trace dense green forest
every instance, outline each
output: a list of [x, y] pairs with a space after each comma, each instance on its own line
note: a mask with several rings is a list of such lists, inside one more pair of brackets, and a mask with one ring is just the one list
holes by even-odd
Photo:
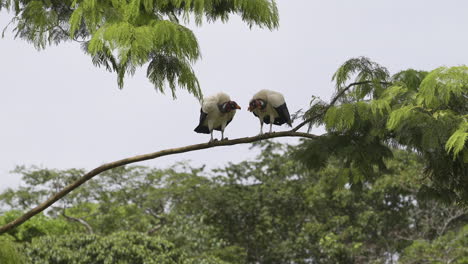
[[[23, 263], [387, 263], [398, 258], [401, 263], [466, 263], [468, 259], [468, 210], [418, 195], [422, 185], [429, 180], [422, 175], [423, 165], [421, 157], [410, 151], [393, 149], [394, 156], [386, 160], [387, 168], [364, 182], [346, 183], [342, 180], [343, 170], [335, 158], [320, 170], [311, 170], [294, 158], [302, 147], [284, 145], [270, 141], [263, 141], [252, 146], [261, 151], [256, 160], [243, 162], [208, 171], [203, 168], [194, 168], [184, 163], [165, 169], [131, 166], [115, 169], [104, 173], [66, 197], [42, 214], [2, 236], [2, 254], [16, 250]], [[3, 206], [16, 209], [6, 211], [0, 218], [0, 224], [4, 224], [18, 216], [22, 211], [38, 203], [82, 174], [82, 169], [56, 170], [20, 167], [15, 171], [23, 176], [22, 188], [5, 190], [0, 197]]]

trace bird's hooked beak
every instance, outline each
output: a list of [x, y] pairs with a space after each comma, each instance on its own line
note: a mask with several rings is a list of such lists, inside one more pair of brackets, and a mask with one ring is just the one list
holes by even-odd
[[256, 105], [254, 101], [251, 101], [249, 104], [248, 111], [252, 112], [256, 107]]
[[240, 110], [242, 108], [240, 106], [236, 104], [235, 108]]

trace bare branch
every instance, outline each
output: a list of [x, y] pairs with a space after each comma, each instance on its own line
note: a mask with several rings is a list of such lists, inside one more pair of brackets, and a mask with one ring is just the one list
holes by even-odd
[[154, 227], [147, 231], [147, 235], [151, 235], [158, 231], [162, 226], [160, 225], [158, 225]]
[[162, 150], [157, 152], [146, 154], [136, 156], [112, 162], [104, 164], [90, 171], [74, 182], [65, 187], [60, 191], [50, 197], [45, 201], [13, 221], [0, 227], [0, 235], [20, 225], [32, 217], [38, 214], [72, 191], [102, 172], [125, 165], [142, 161], [153, 159], [164, 156], [217, 147], [250, 143], [271, 138], [286, 137], [303, 137], [313, 139], [319, 138], [318, 136], [308, 133], [296, 132], [294, 130], [288, 131], [271, 133], [250, 137], [241, 138], [230, 140], [214, 141], [216, 142], [198, 144], [177, 148]]
[[70, 221], [77, 222], [85, 226], [88, 232], [88, 233], [92, 234], [94, 233], [92, 227], [84, 220], [80, 218], [77, 218], [66, 215], [65, 210], [65, 208], [62, 212], [62, 214], [66, 219]]
[[443, 225], [441, 229], [437, 231], [438, 235], [440, 236], [444, 235], [447, 229], [453, 222], [455, 220], [467, 214], [468, 212], [466, 209], [462, 209], [456, 208], [454, 210], [450, 210], [449, 214], [451, 215], [446, 219], [445, 220]]

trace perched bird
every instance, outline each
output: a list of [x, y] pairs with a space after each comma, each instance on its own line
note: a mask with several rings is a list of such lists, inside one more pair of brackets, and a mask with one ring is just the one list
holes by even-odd
[[255, 94], [251, 100], [249, 104], [248, 110], [258, 117], [260, 121], [260, 134], [263, 134], [263, 123], [270, 124], [270, 134], [272, 131], [272, 124], [281, 125], [286, 123], [290, 126], [292, 126], [290, 115], [284, 98], [282, 94], [278, 92], [273, 91], [264, 89]]
[[195, 132], [200, 133], [211, 134], [210, 142], [214, 141], [213, 136], [213, 129], [220, 131], [222, 136], [221, 140], [225, 139], [224, 138], [224, 132], [225, 128], [232, 120], [236, 112], [236, 109], [241, 109], [239, 105], [235, 102], [230, 99], [229, 95], [221, 92], [212, 96], [205, 97], [202, 102], [199, 124], [194, 130]]

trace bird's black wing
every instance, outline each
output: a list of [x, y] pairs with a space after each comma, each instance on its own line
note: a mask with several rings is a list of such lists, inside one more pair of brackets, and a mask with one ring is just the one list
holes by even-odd
[[292, 126], [292, 124], [290, 116], [286, 103], [283, 104], [275, 108], [279, 116], [280, 117], [275, 118], [274, 124], [279, 125], [286, 123], [290, 126]]
[[200, 112], [199, 125], [203, 124], [204, 120], [205, 121], [208, 114], [204, 112], [203, 111], [201, 107]]
[[200, 116], [199, 125], [193, 130], [198, 133], [202, 133], [209, 134], [210, 132], [208, 126], [204, 125], [203, 124], [206, 119], [208, 114], [202, 111], [204, 110], [200, 109]]

